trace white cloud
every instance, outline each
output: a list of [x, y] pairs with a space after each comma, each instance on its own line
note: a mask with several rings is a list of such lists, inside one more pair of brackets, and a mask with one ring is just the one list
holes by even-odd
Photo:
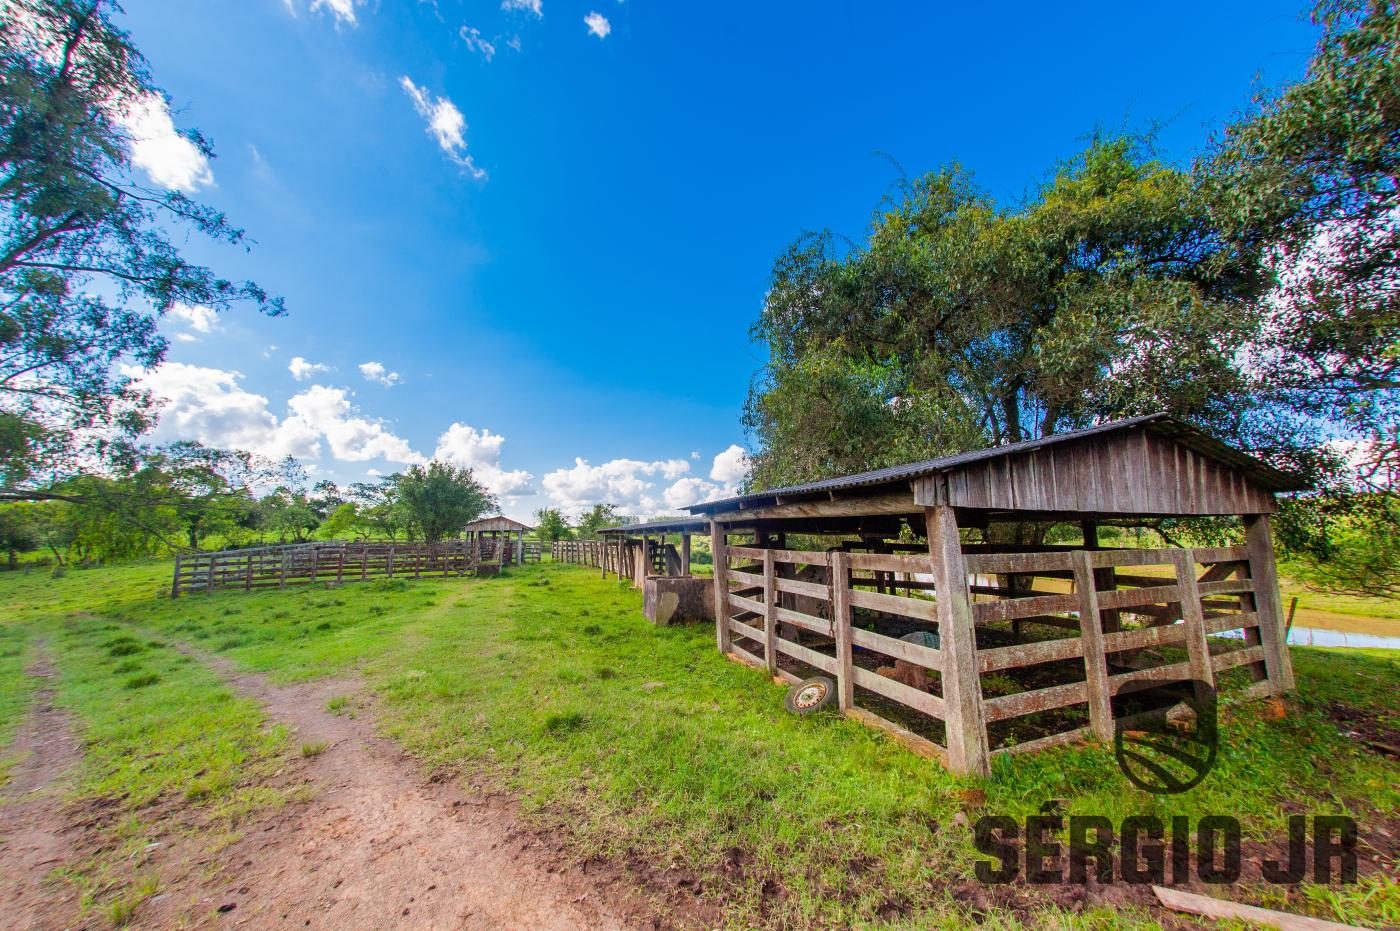
[[734, 444], [714, 457], [710, 474], [710, 478], [726, 486], [737, 486], [748, 474], [751, 467], [748, 455], [740, 446]]
[[475, 477], [494, 493], [501, 496], [533, 493], [531, 486], [533, 475], [525, 470], [504, 471], [500, 465], [500, 452], [505, 438], [486, 429], [479, 431], [470, 426], [454, 422], [439, 438], [433, 459], [461, 467], [470, 467]]
[[247, 391], [240, 385], [241, 373], [168, 361], [150, 371], [133, 366], [122, 366], [122, 373], [165, 402], [151, 438], [159, 442], [192, 438], [208, 445], [249, 450], [276, 458], [291, 454], [301, 458], [315, 458], [321, 455], [315, 432], [304, 430], [302, 424], [283, 425], [269, 410], [267, 397]]
[[558, 506], [574, 514], [596, 503], [617, 504], [622, 510], [635, 513], [655, 513], [662, 505], [664, 494], [659, 494], [652, 478], [658, 476], [668, 481], [678, 479], [690, 470], [689, 462], [683, 459], [644, 461], [618, 458], [594, 467], [581, 458], [576, 458], [573, 468], [552, 470], [542, 478], [543, 490]]
[[358, 366], [359, 371], [366, 380], [376, 382], [386, 387], [391, 387], [401, 379], [399, 373], [389, 372], [383, 364], [377, 361], [369, 361]]
[[117, 120], [127, 134], [130, 144], [132, 163], [146, 173], [155, 184], [189, 193], [215, 182], [206, 154], [194, 143], [176, 131], [167, 102], [162, 96], [153, 93], [142, 96], [116, 113]]
[[611, 26], [607, 18], [595, 11], [592, 11], [583, 18], [590, 33], [600, 39], [606, 38], [611, 33]]
[[288, 366], [288, 370], [296, 381], [305, 381], [319, 373], [329, 371], [329, 365], [317, 363], [312, 363], [299, 355], [291, 359]]
[[680, 479], [665, 489], [662, 496], [669, 511], [678, 511], [695, 503], [724, 496], [725, 489], [697, 477], [686, 477]]
[[425, 462], [425, 458], [379, 421], [367, 419], [352, 405], [343, 389], [314, 385], [287, 400], [287, 417], [280, 419], [270, 411], [268, 399], [241, 387], [242, 373], [170, 362], [149, 371], [123, 365], [122, 372], [164, 402], [157, 424], [151, 435], [157, 441], [192, 438], [211, 446], [243, 449], [274, 458], [291, 455], [301, 459], [318, 460], [327, 448], [333, 458], [345, 461], [363, 461], [379, 458], [406, 464]]
[[527, 11], [532, 13], [537, 17], [542, 17], [542, 0], [502, 0], [501, 9], [507, 11]]
[[309, 8], [313, 11], [323, 8], [329, 10], [339, 24], [358, 25], [354, 7], [365, 0], [312, 0]]
[[192, 333], [207, 334], [214, 332], [218, 327], [217, 313], [210, 307], [203, 305], [189, 305], [177, 302], [170, 309], [169, 316], [189, 331], [176, 336], [182, 343], [198, 340]]
[[478, 29], [463, 25], [459, 31], [459, 36], [470, 50], [481, 53], [488, 63], [492, 60], [496, 51], [495, 45], [484, 38]]
[[350, 402], [344, 389], [314, 385], [287, 401], [291, 414], [282, 424], [283, 428], [318, 433], [327, 440], [332, 457], [346, 461], [364, 461], [382, 457], [390, 461], [411, 464], [426, 462], [425, 458], [413, 450], [407, 441], [386, 429], [382, 422], [356, 416], [359, 412]]
[[418, 86], [407, 76], [401, 76], [400, 83], [413, 102], [414, 109], [427, 123], [428, 131], [436, 140], [440, 149], [452, 160], [477, 180], [484, 180], [487, 176], [485, 171], [477, 167], [468, 151], [465, 136], [467, 125], [462, 114], [452, 101], [444, 97], [434, 98], [426, 88]]

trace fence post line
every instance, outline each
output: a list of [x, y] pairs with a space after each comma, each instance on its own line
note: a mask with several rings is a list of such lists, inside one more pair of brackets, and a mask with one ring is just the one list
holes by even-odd
[[711, 525], [712, 551], [714, 555], [713, 579], [715, 607], [717, 647], [720, 653], [727, 655], [730, 651], [730, 639], [728, 593], [727, 577], [728, 573], [727, 558], [726, 528], [724, 524], [714, 520]]
[[1186, 642], [1192, 678], [1213, 688], [1214, 678], [1196, 572], [1193, 551], [1185, 549], [1175, 549], [1172, 553], [1184, 626], [1186, 631]]
[[245, 565], [244, 570], [244, 591], [251, 591], [253, 574], [253, 556], [251, 552], [244, 556]]
[[1101, 576], [1092, 568], [1090, 552], [1080, 549], [1072, 554], [1075, 584], [1079, 598], [1079, 616], [1081, 643], [1085, 668], [1091, 730], [1101, 740], [1112, 740], [1114, 728], [1101, 617], [1096, 581]]
[[183, 554], [177, 553], [175, 559], [174, 575], [172, 580], [171, 595], [172, 598], [178, 598], [180, 594], [180, 583], [183, 558]]
[[829, 553], [829, 578], [831, 582], [832, 608], [836, 653], [838, 706], [843, 713], [854, 708], [854, 686], [852, 664], [852, 654], [849, 558], [846, 552], [837, 550]]
[[775, 569], [775, 559], [773, 550], [765, 548], [763, 560], [765, 658], [769, 674], [776, 677], [778, 669], [777, 644], [777, 631]]
[[209, 561], [206, 576], [206, 593], [211, 593], [214, 589], [216, 556], [212, 551], [209, 557]]
[[954, 509], [948, 505], [925, 506], [926, 530], [934, 579], [941, 648], [943, 655], [942, 683], [947, 717], [945, 724], [950, 769], [961, 774], [990, 775], [990, 760], [981, 689], [966, 563], [962, 551]]
[[1245, 518], [1248, 569], [1254, 591], [1254, 604], [1258, 622], [1258, 628], [1264, 651], [1266, 673], [1276, 692], [1292, 690], [1295, 684], [1290, 655], [1288, 651], [1269, 515], [1254, 515]]
[[394, 547], [391, 543], [387, 553], [387, 574], [389, 578], [392, 578], [394, 573]]

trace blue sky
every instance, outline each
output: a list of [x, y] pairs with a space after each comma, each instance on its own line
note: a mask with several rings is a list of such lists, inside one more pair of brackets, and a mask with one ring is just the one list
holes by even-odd
[[1297, 79], [1308, 59], [1315, 31], [1289, 3], [1076, 4], [715, 3], [687, 5], [641, 0], [131, 0], [122, 19], [170, 96], [175, 126], [197, 127], [214, 142], [219, 158], [205, 166], [175, 146], [153, 147], [143, 163], [155, 175], [224, 210], [257, 241], [249, 254], [190, 241], [189, 252], [229, 276], [250, 277], [287, 299], [290, 315], [273, 321], [241, 310], [213, 319], [195, 307], [170, 318], [171, 355], [145, 382], [170, 402], [157, 435], [296, 454], [320, 477], [354, 482], [436, 454], [474, 467], [502, 492], [506, 512], [524, 518], [542, 504], [620, 503], [628, 513], [657, 513], [731, 487], [742, 471], [740, 410], [763, 353], [748, 337], [774, 256], [800, 233], [826, 227], [858, 239], [896, 174], [883, 151], [912, 174], [958, 159], [996, 196], [1013, 203], [1098, 127], [1141, 129], [1157, 124], [1164, 155], [1185, 161], [1261, 86]]

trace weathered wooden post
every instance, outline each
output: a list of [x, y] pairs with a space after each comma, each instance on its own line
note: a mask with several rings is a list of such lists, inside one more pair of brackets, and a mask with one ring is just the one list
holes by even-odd
[[846, 552], [838, 550], [829, 554], [829, 568], [832, 597], [832, 615], [834, 630], [838, 707], [844, 713], [854, 708], [854, 680], [852, 666], [852, 651], [849, 556]]
[[691, 534], [687, 533], [683, 533], [681, 537], [681, 557], [682, 571], [683, 575], [687, 577], [691, 576]]
[[763, 580], [765, 659], [770, 676], [776, 676], [778, 671], [777, 654], [777, 629], [775, 563], [773, 549], [765, 549], [763, 559]]
[[1103, 633], [1100, 610], [1097, 587], [1097, 574], [1092, 565], [1092, 557], [1088, 551], [1080, 550], [1072, 554], [1075, 585], [1079, 599], [1079, 616], [1081, 643], [1085, 668], [1091, 729], [1097, 738], [1108, 741], [1114, 738], [1114, 726]]
[[[1172, 556], [1186, 636], [1186, 645], [1192, 679], [1214, 689], [1214, 677], [1206, 631], [1200, 592], [1196, 575], [1196, 566], [1193, 553], [1188, 549], [1173, 549]], [[1203, 699], [1207, 696], [1199, 695]]]
[[1268, 514], [1245, 516], [1246, 545], [1249, 573], [1254, 589], [1254, 604], [1259, 623], [1258, 627], [1263, 648], [1267, 675], [1276, 692], [1292, 690], [1295, 684], [1290, 655], [1287, 648], [1281, 597], [1277, 574], [1272, 534]]
[[175, 563], [171, 589], [171, 598], [177, 598], [180, 594], [180, 589], [181, 573], [183, 558], [183, 554], [177, 553], [175, 559]]
[[924, 508], [935, 589], [937, 615], [940, 631], [940, 647], [943, 654], [942, 687], [947, 716], [945, 724], [950, 769], [958, 773], [985, 776], [990, 775], [990, 761], [976, 653], [976, 643], [966, 565], [962, 551], [954, 509], [949, 505], [933, 505]]
[[726, 530], [724, 524], [714, 520], [711, 525], [712, 550], [714, 563], [713, 574], [717, 645], [720, 654], [728, 654], [730, 650], [730, 638], [727, 576], [728, 572], [727, 559]]
[[[1117, 590], [1116, 571], [1112, 566], [1094, 569], [1094, 583], [1098, 592], [1111, 592]], [[1096, 551], [1101, 549], [1098, 532], [1099, 526], [1097, 521], [1083, 520], [1081, 526], [1085, 550]], [[1102, 631], [1107, 632], [1116, 632], [1121, 630], [1121, 612], [1115, 608], [1102, 611]]]

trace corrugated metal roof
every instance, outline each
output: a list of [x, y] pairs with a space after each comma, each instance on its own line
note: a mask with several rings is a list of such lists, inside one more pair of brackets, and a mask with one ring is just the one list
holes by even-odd
[[1018, 454], [1061, 443], [1134, 428], [1141, 426], [1166, 435], [1200, 452], [1235, 468], [1264, 487], [1274, 491], [1293, 491], [1307, 489], [1307, 484], [1294, 476], [1230, 446], [1196, 428], [1165, 413], [1156, 413], [1117, 420], [1096, 426], [1036, 439], [833, 478], [704, 502], [685, 508], [693, 513], [708, 513], [778, 496], [793, 496], [890, 484], [953, 470], [983, 460]]
[[689, 519], [679, 518], [678, 519], [660, 520], [599, 529], [599, 534], [639, 534], [643, 532], [708, 532], [710, 522], [706, 519], [693, 518]]

